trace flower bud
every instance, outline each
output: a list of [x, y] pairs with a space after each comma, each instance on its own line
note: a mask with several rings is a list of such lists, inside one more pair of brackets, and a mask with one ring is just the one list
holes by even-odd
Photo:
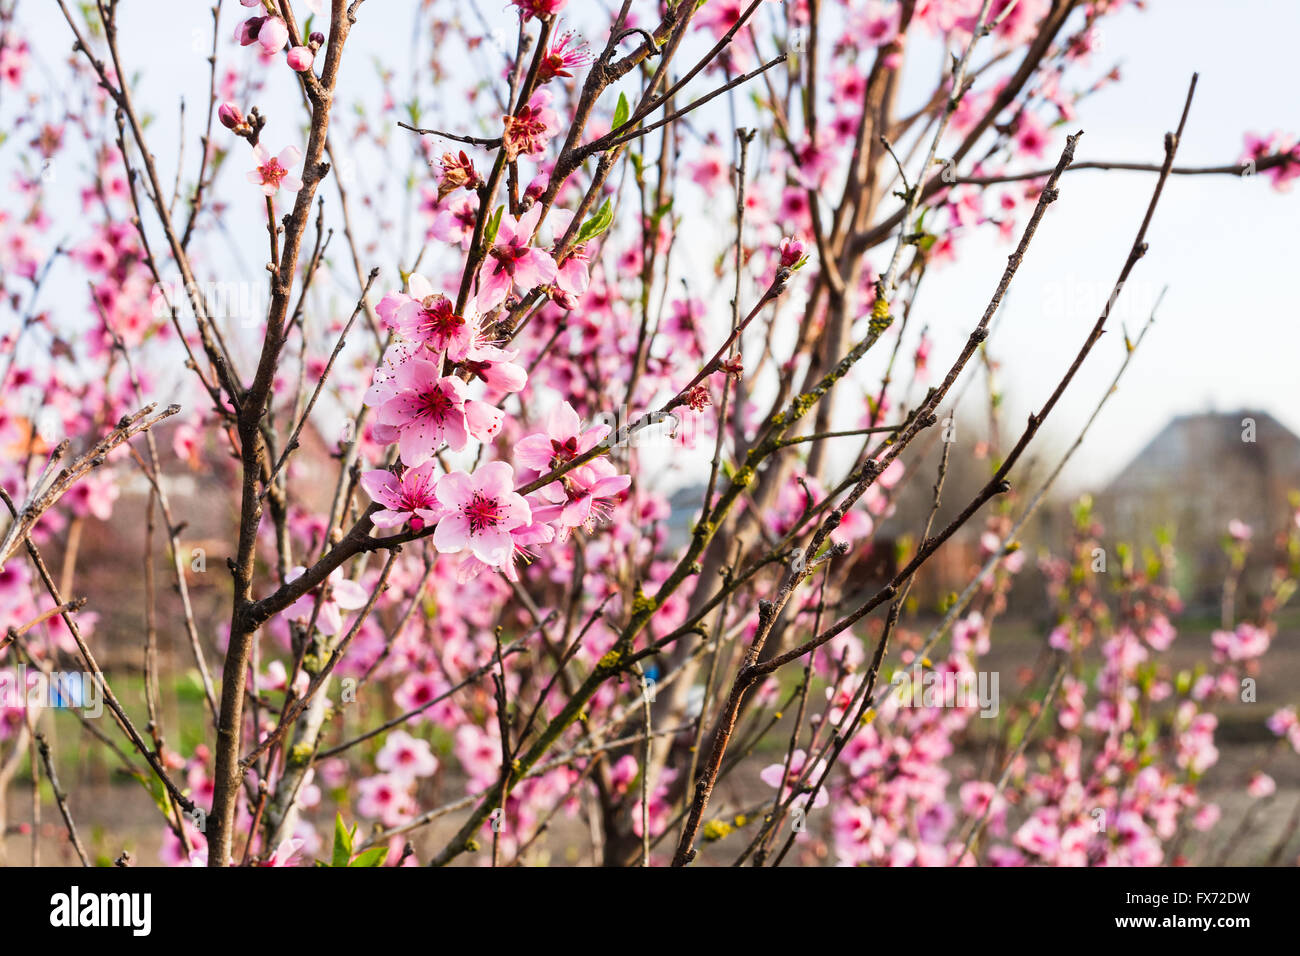
[[804, 244], [800, 239], [789, 237], [782, 239], [780, 246], [780, 266], [786, 268], [795, 268], [804, 257]]
[[248, 46], [256, 41], [260, 30], [267, 19], [265, 16], [254, 16], [240, 23], [236, 31], [235, 37], [241, 46]]
[[288, 29], [284, 21], [277, 17], [268, 17], [259, 30], [257, 36], [257, 41], [261, 46], [264, 53], [271, 56], [283, 49], [288, 40]]
[[229, 102], [222, 104], [218, 109], [218, 117], [223, 126], [229, 129], [234, 130], [244, 125], [246, 121], [239, 107], [233, 103]]
[[303, 46], [296, 46], [289, 49], [287, 56], [287, 62], [292, 69], [299, 72], [307, 71], [311, 68], [314, 58], [314, 53], [309, 47]]

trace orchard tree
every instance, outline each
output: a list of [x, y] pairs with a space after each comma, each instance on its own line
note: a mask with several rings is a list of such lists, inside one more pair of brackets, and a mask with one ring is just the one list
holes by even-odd
[[[619, 865], [743, 862], [1149, 864], [1187, 858], [1187, 842], [1219, 818], [1197, 784], [1216, 758], [1214, 705], [1240, 698], [1295, 586], [1300, 528], [1280, 532], [1265, 600], [1228, 613], [1203, 670], [1180, 677], [1161, 657], [1175, 637], [1170, 547], [1093, 566], [1099, 527], [1083, 501], [1062, 554], [1039, 560], [1055, 620], [1027, 682], [998, 704], [975, 677], [1013, 580], [1027, 563], [1020, 536], [1084, 434], [1045, 478], [1029, 482], [1025, 454], [1107, 329], [1115, 300], [1146, 254], [1148, 229], [1172, 175], [1266, 176], [1280, 190], [1300, 175], [1295, 139], [1225, 134], [1222, 166], [1178, 166], [1197, 79], [1145, 159], [1085, 160], [1076, 104], [1121, 78], [1094, 47], [1123, 0], [660, 0], [617, 5], [518, 0], [492, 24], [471, 3], [425, 0], [400, 11], [374, 0], [218, 0], [188, 68], [207, 78], [208, 100], [182, 116], [180, 143], [164, 141], [152, 110], [174, 108], [148, 63], [126, 59], [132, 30], [165, 47], [191, 40], [136, 4], [57, 2], [68, 47], [35, 50], [14, 2], [2, 14], [0, 69], [13, 191], [0, 214], [3, 335], [0, 485], [9, 511], [0, 550], [1, 666], [30, 680], [78, 671], [110, 720], [79, 715], [81, 732], [144, 786], [159, 809], [165, 862], [227, 865], [590, 862]], [[1110, 211], [1118, 269], [1107, 302], [1023, 427], [987, 457], [976, 493], [944, 502], [956, 402], [985, 352], [999, 309], [1076, 169], [1146, 176], [1152, 188], [1144, 208]], [[85, 522], [109, 520], [126, 483], [147, 495], [147, 524], [116, 544], [145, 629], [114, 629], [115, 609], [77, 595], [78, 545]], [[0, 806], [19, 766], [49, 780], [75, 852], [89, 856], [59, 779], [39, 706], [0, 700]], [[1005, 242], [1009, 257], [962, 314], [926, 314], [917, 291], [971, 243]], [[918, 571], [965, 529], [981, 541], [980, 561], [931, 627], [907, 602]], [[159, 671], [159, 633], [176, 636], [203, 702], [195, 726], [163, 726], [175, 675]], [[977, 717], [1000, 710], [991, 765], [958, 774], [949, 760]], [[193, 508], [229, 511], [230, 537], [221, 553], [197, 552], [185, 532]], [[878, 533], [909, 482], [927, 488], [928, 516], [896, 541]], [[107, 635], [113, 653], [144, 660], [144, 690], [115, 691]], [[229, 501], [180, 500], [177, 478], [215, 473]], [[405, 72], [356, 48], [401, 46], [405, 15], [415, 60]], [[190, 597], [197, 575], [220, 576], [217, 613]], [[1300, 749], [1294, 707], [1269, 719], [1275, 734]], [[928, 328], [961, 328], [961, 348], [939, 355]], [[932, 65], [945, 55], [924, 99], [903, 95]], [[779, 732], [780, 760], [746, 759]], [[751, 806], [718, 787], [744, 776]], [[670, 474], [698, 482], [673, 497]], [[937, 474], [918, 466], [937, 447]]]

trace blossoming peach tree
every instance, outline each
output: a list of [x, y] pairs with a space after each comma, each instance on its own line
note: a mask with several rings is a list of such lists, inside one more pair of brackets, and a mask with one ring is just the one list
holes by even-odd
[[[1052, 205], [1077, 163], [1076, 103], [1119, 78], [1095, 49], [1101, 27], [1125, 0], [661, 0], [613, 5], [517, 0], [493, 24], [471, 2], [412, 3], [410, 70], [364, 55], [366, 42], [393, 51], [399, 11], [360, 0], [217, 0], [189, 63], [209, 92], [170, 149], [156, 128], [168, 94], [124, 40], [141, 29], [159, 46], [188, 43], [135, 4], [57, 2], [63, 46], [37, 48], [15, 2], [0, 6], [0, 86], [11, 193], [0, 211], [3, 355], [0, 668], [29, 682], [77, 670], [108, 720], [58, 725], [27, 692], [0, 700], [0, 825], [17, 772], [48, 780], [72, 849], [90, 863], [83, 825], [96, 817], [56, 758], [83, 738], [106, 752], [153, 797], [165, 862], [227, 865], [596, 862], [613, 865], [830, 860], [850, 864], [1145, 864], [1211, 857], [1218, 810], [1197, 788], [1215, 758], [1215, 706], [1240, 696], [1295, 585], [1300, 530], [1279, 533], [1275, 572], [1262, 605], [1228, 612], [1205, 665], [1178, 672], [1167, 663], [1177, 608], [1167, 545], [1096, 574], [1094, 517], [1081, 504], [1064, 555], [1039, 560], [1056, 625], [1000, 707], [971, 687], [1024, 556], [1020, 534], [1052, 485], [1020, 487], [1017, 464], [1106, 328], [1110, 304], [972, 496], [942, 505], [945, 473], [962, 446], [944, 440], [937, 477], [916, 463], [947, 426], [964, 377]], [[1280, 189], [1300, 174], [1300, 148], [1286, 136], [1249, 137], [1240, 160], [1202, 169], [1175, 165], [1195, 79], [1181, 114], [1148, 163], [1122, 163], [1154, 186], [1135, 236], [1118, 235], [1117, 294], [1139, 263], [1164, 182], [1172, 175], [1265, 175]], [[145, 499], [146, 525], [115, 530], [128, 600], [143, 608], [143, 627], [122, 625], [112, 603], [77, 597], [81, 529], [113, 518], [127, 487]], [[916, 292], [969, 242], [998, 241], [1010, 255], [985, 304], [967, 315], [923, 316]], [[907, 599], [918, 572], [965, 528], [983, 542], [965, 588], [927, 618]], [[209, 567], [185, 536], [190, 509], [227, 510], [228, 539]], [[933, 487], [928, 517], [894, 541], [878, 532], [911, 480]], [[924, 50], [947, 51], [930, 95], [902, 108], [901, 80], [933, 61]], [[200, 689], [186, 726], [167, 727], [162, 704], [182, 676]], [[937, 356], [924, 325], [944, 320], [969, 332], [956, 354]], [[181, 495], [178, 479], [214, 475], [229, 503]], [[172, 674], [159, 672], [160, 631], [190, 655]], [[955, 759], [989, 710], [982, 763]], [[1300, 749], [1295, 709], [1274, 713], [1269, 727]], [[220, 575], [218, 607], [191, 599], [199, 577]], [[143, 658], [143, 686], [118, 662]]]

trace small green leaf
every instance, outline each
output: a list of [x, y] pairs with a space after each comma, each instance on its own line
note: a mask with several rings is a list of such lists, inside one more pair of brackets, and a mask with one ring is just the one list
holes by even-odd
[[488, 223], [484, 235], [484, 248], [491, 248], [495, 243], [504, 212], [505, 208], [504, 204], [497, 208]]
[[630, 105], [625, 93], [621, 93], [618, 101], [614, 115], [612, 129], [617, 130], [627, 122], [630, 116]]
[[585, 242], [598, 236], [608, 229], [612, 222], [613, 216], [611, 201], [607, 198], [597, 212], [584, 223], [579, 230], [575, 242], [580, 243]]
[[353, 868], [362, 867], [370, 868], [383, 866], [388, 852], [388, 847], [374, 847], [360, 854], [348, 865]]
[[346, 827], [340, 812], [336, 817], [331, 867], [347, 867], [352, 856], [353, 838], [352, 834]]

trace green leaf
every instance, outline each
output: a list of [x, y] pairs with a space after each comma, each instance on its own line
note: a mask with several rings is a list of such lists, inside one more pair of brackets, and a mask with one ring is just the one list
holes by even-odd
[[504, 204], [497, 208], [488, 223], [484, 235], [484, 248], [489, 249], [495, 244], [495, 240], [498, 233], [505, 207]]
[[621, 93], [618, 101], [614, 115], [612, 129], [617, 130], [627, 122], [630, 116], [630, 105], [625, 93]]
[[598, 236], [608, 229], [612, 222], [613, 216], [611, 201], [607, 198], [597, 212], [582, 225], [576, 237], [575, 242], [580, 243], [588, 241]]
[[388, 851], [388, 847], [374, 847], [362, 853], [348, 865], [353, 868], [360, 867], [382, 867], [385, 861]]
[[337, 813], [331, 866], [336, 867], [347, 867], [352, 855], [353, 835], [345, 826], [341, 813]]

